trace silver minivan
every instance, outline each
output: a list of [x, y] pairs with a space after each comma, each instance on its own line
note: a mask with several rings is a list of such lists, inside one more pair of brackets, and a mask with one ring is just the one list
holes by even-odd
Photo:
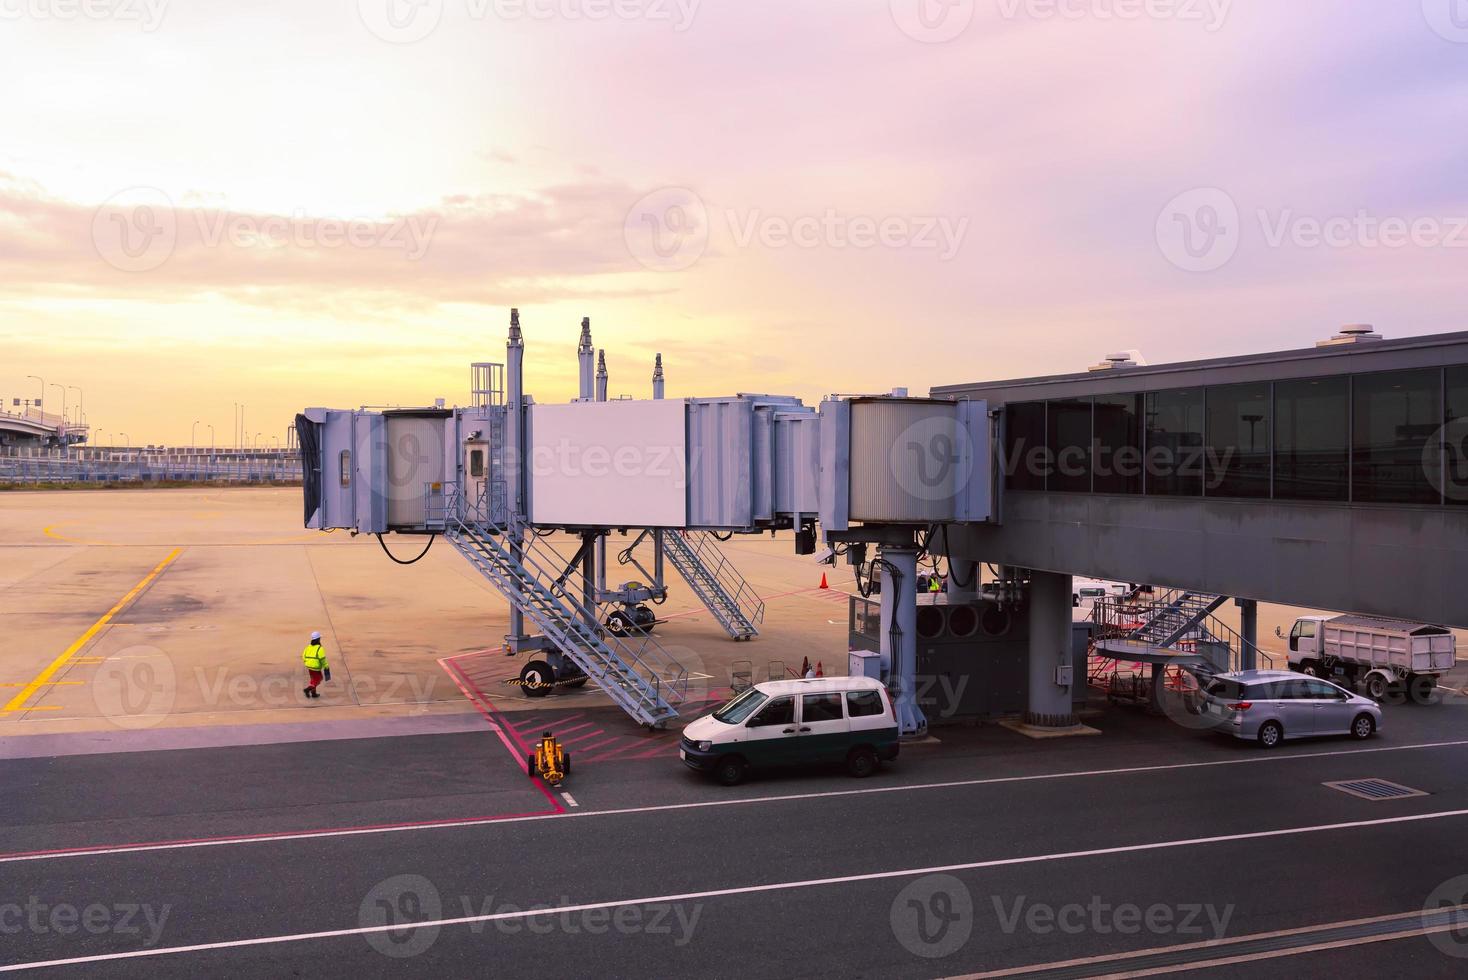
[[1218, 729], [1242, 739], [1254, 740], [1266, 748], [1273, 748], [1286, 739], [1347, 734], [1358, 739], [1367, 739], [1379, 730], [1382, 714], [1379, 704], [1322, 679], [1288, 671], [1270, 670], [1248, 670], [1215, 675], [1203, 685], [1203, 715], [1216, 723]]

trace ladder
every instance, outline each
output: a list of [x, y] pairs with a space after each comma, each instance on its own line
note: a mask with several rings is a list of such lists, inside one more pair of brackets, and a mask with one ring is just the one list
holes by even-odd
[[708, 532], [690, 532], [668, 531], [662, 533], [664, 553], [701, 602], [714, 616], [724, 630], [736, 641], [750, 639], [759, 634], [758, 626], [764, 619], [764, 603], [719, 547], [715, 538]]
[[564, 654], [630, 716], [650, 728], [659, 728], [678, 716], [677, 706], [687, 698], [688, 672], [649, 635], [618, 637], [603, 632], [596, 624], [594, 609], [588, 609], [557, 583], [558, 567], [565, 567], [557, 551], [528, 529], [521, 529], [523, 540], [517, 544], [504, 528], [473, 512], [465, 513], [455, 496], [448, 511], [444, 535], [461, 555]]

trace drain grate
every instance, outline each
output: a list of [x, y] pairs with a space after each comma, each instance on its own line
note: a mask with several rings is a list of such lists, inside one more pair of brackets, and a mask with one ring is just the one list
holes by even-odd
[[1362, 799], [1377, 801], [1426, 796], [1431, 794], [1378, 778], [1328, 782], [1322, 785]]

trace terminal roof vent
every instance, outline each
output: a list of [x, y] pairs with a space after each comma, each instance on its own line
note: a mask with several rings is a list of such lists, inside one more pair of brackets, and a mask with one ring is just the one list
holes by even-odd
[[1089, 371], [1094, 372], [1132, 368], [1145, 365], [1146, 361], [1137, 350], [1133, 349], [1109, 354], [1102, 362], [1089, 368]]
[[1383, 339], [1382, 335], [1376, 332], [1373, 326], [1369, 324], [1350, 324], [1341, 328], [1339, 332], [1329, 339], [1317, 342], [1317, 347], [1334, 346], [1379, 341]]

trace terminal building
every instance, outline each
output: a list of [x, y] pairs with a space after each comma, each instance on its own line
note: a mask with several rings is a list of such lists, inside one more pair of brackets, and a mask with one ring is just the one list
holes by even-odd
[[1119, 356], [1083, 373], [939, 387], [934, 396], [985, 400], [1002, 420], [999, 521], [953, 527], [954, 551], [987, 561], [1130, 582], [1157, 583], [1229, 596], [1468, 627], [1468, 401], [1468, 333], [1385, 340], [1368, 328], [1348, 328], [1313, 348], [1153, 366]]

